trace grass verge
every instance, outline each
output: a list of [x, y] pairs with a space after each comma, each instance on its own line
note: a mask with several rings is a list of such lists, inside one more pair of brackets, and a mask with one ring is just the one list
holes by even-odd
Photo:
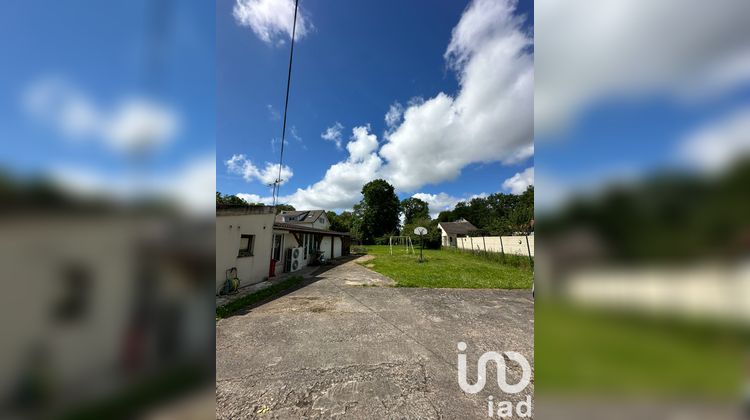
[[235, 312], [246, 307], [264, 300], [291, 288], [295, 287], [304, 281], [303, 277], [298, 276], [294, 276], [261, 290], [244, 296], [231, 302], [216, 308], [216, 320], [226, 318]]
[[425, 262], [419, 263], [419, 249], [415, 250], [417, 255], [405, 252], [404, 248], [395, 247], [391, 256], [388, 246], [367, 246], [367, 253], [376, 257], [361, 264], [394, 280], [399, 287], [454, 288], [480, 288], [525, 289], [532, 288], [533, 272], [529, 265], [524, 266], [521, 261], [509, 260], [505, 263], [499, 260], [474, 253], [439, 250], [424, 250]]

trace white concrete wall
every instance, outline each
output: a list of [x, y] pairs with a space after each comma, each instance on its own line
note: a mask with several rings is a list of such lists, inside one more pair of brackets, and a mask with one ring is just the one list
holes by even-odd
[[747, 298], [750, 294], [750, 263], [729, 264], [695, 263], [684, 267], [652, 266], [630, 267], [614, 267], [583, 269], [572, 274], [566, 285], [565, 291], [568, 297], [577, 302], [582, 304], [607, 308], [629, 309], [659, 315], [675, 315], [698, 319], [708, 319], [735, 322], [740, 322], [744, 325], [750, 325], [750, 305], [747, 305]]
[[334, 258], [339, 257], [342, 255], [342, 241], [341, 237], [334, 237]]
[[[336, 258], [342, 256], [342, 242], [340, 237], [324, 236], [321, 242], [320, 247], [320, 251], [322, 252], [326, 259]], [[333, 255], [331, 255], [331, 245], [333, 242]]]
[[[503, 252], [508, 254], [528, 256], [530, 251], [532, 256], [534, 256], [534, 235], [530, 236], [518, 236], [470, 237], [456, 238], [457, 248], [463, 250], [467, 250], [494, 252], [498, 253]], [[525, 239], [528, 238], [528, 247]]]
[[331, 254], [331, 245], [332, 237], [328, 236], [324, 236], [326, 237], [323, 237], [320, 246], [320, 250], [326, 259], [329, 259], [333, 258]]
[[[220, 215], [216, 216], [216, 291], [220, 290], [226, 280], [226, 270], [236, 266], [241, 286], [260, 282], [268, 277], [271, 255], [273, 224], [275, 216], [272, 212], [268, 214]], [[253, 251], [253, 256], [243, 257], [238, 257], [241, 235], [243, 234], [255, 235], [255, 239]]]

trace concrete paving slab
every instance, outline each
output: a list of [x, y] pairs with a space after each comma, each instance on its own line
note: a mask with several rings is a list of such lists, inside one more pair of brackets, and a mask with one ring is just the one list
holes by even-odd
[[[242, 314], [217, 322], [217, 418], [487, 418], [487, 401], [491, 394], [495, 400], [517, 402], [533, 394], [533, 382], [520, 394], [504, 395], [494, 382], [494, 367], [488, 368], [488, 385], [477, 395], [464, 394], [457, 382], [457, 342], [466, 342], [470, 382], [476, 377], [476, 360], [485, 351], [517, 351], [526, 356], [533, 368], [533, 302], [530, 291], [447, 289], [418, 289], [391, 287], [391, 280], [350, 261], [318, 272], [313, 283]], [[520, 367], [508, 362], [508, 383], [514, 383], [520, 376]]]

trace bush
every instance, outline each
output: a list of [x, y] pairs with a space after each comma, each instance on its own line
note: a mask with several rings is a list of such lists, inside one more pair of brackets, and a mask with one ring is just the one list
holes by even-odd
[[367, 253], [367, 249], [365, 246], [359, 245], [352, 245], [350, 249], [350, 253], [353, 254], [359, 254], [357, 255], [365, 254]]

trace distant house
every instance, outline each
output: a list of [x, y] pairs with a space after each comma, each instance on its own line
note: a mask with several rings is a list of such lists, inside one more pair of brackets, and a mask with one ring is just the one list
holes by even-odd
[[454, 222], [442, 222], [437, 225], [441, 231], [441, 242], [442, 246], [451, 247], [456, 247], [457, 242], [455, 238], [465, 237], [472, 231], [478, 230], [474, 225], [462, 218]]
[[306, 211], [281, 211], [276, 217], [276, 223], [288, 223], [310, 227], [310, 228], [323, 229], [327, 230], [330, 226], [330, 222], [327, 218], [324, 210], [308, 210]]
[[329, 231], [330, 223], [323, 210], [295, 211], [283, 211], [276, 216], [274, 206], [250, 206], [218, 205], [216, 211], [216, 291], [220, 290], [227, 277], [227, 271], [235, 267], [241, 286], [257, 283], [277, 274], [296, 271], [314, 262], [321, 254], [326, 260], [349, 254], [349, 233]]

